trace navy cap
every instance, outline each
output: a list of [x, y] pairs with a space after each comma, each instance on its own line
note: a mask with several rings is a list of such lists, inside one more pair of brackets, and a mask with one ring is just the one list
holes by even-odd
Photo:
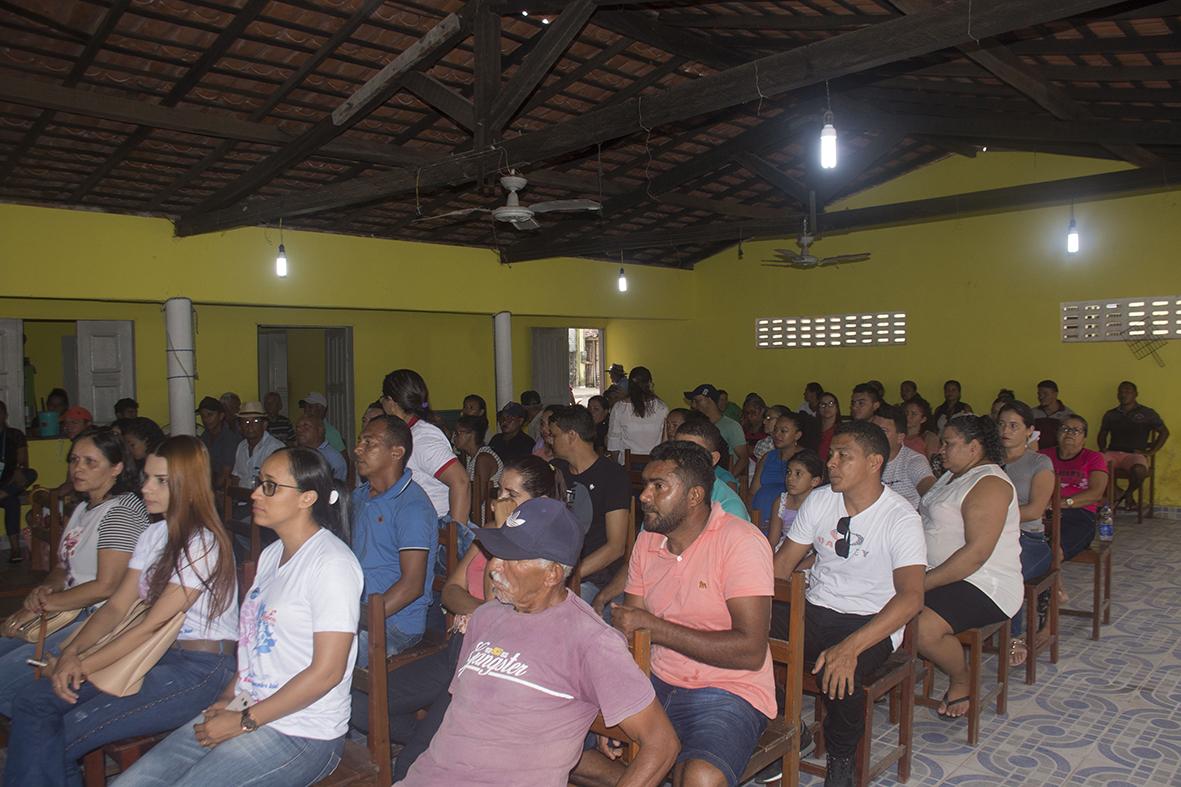
[[207, 410], [215, 412], [224, 412], [224, 408], [221, 402], [217, 399], [210, 396], [205, 396], [200, 402], [196, 411]]
[[516, 402], [507, 402], [498, 414], [502, 416], [519, 417], [523, 419], [528, 419], [528, 413], [524, 406]]
[[583, 539], [583, 530], [564, 503], [551, 498], [535, 498], [524, 502], [512, 512], [500, 528], [482, 528], [477, 530], [475, 538], [492, 556], [505, 560], [547, 559], [572, 567], [580, 561]]
[[697, 396], [702, 395], [706, 396], [716, 403], [719, 398], [718, 389], [710, 384], [700, 384], [693, 390], [684, 392], [685, 399], [691, 401]]

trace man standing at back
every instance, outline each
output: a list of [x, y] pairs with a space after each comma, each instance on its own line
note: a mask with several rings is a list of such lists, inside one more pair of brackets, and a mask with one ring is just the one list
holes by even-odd
[[[639, 535], [630, 561], [625, 604], [613, 606], [613, 624], [627, 635], [638, 629], [649, 629], [652, 642], [652, 684], [682, 744], [674, 771], [674, 784], [713, 787], [738, 785], [761, 734], [777, 709], [768, 631], [774, 584], [771, 547], [758, 529], [709, 503], [714, 477], [709, 456], [698, 444], [674, 440], [657, 446], [643, 472], [644, 532]], [[611, 783], [621, 774], [621, 765], [593, 752], [585, 753], [580, 768], [585, 784]]]
[[[414, 481], [406, 463], [413, 449], [411, 430], [404, 421], [394, 416], [384, 415], [370, 420], [359, 438], [355, 453], [358, 471], [367, 481], [353, 492], [353, 548], [364, 575], [366, 600], [370, 594], [382, 594], [386, 617], [386, 654], [394, 655], [417, 643], [424, 634], [434, 575], [435, 555], [438, 550], [438, 520], [434, 506], [424, 490]], [[361, 631], [358, 646], [358, 667], [368, 663], [368, 631]]]
[[[836, 427], [828, 462], [831, 485], [817, 488], [805, 500], [775, 558], [775, 575], [787, 578], [813, 547], [817, 551], [806, 593], [804, 652], [806, 663], [813, 663], [826, 711], [824, 732], [828, 753], [825, 787], [853, 787], [855, 750], [864, 732], [863, 678], [882, 664], [901, 643], [903, 626], [923, 608], [927, 553], [921, 518], [907, 500], [881, 483], [881, 470], [891, 450], [881, 429], [871, 423], [850, 420]], [[773, 634], [780, 635], [776, 628], [782, 621], [778, 616], [772, 623]]]
[[203, 426], [203, 431], [200, 438], [208, 451], [211, 465], [213, 489], [218, 493], [226, 486], [235, 465], [237, 446], [242, 439], [241, 435], [226, 425], [223, 404], [217, 399], [207, 395], [200, 402], [197, 411]]
[[690, 402], [695, 410], [701, 413], [717, 426], [730, 449], [729, 462], [722, 463], [737, 477], [741, 477], [746, 471], [746, 465], [750, 452], [742, 427], [738, 422], [724, 415], [719, 403], [721, 396], [719, 390], [710, 384], [701, 384], [691, 391], [684, 392], [685, 399]]

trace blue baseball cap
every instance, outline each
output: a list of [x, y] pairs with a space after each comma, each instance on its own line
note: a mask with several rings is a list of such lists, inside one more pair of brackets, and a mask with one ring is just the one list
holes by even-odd
[[535, 498], [524, 502], [512, 512], [500, 528], [478, 528], [475, 538], [492, 556], [505, 560], [547, 559], [572, 567], [580, 561], [583, 539], [582, 528], [564, 503], [551, 498]]
[[697, 396], [702, 395], [708, 397], [716, 403], [719, 399], [719, 393], [717, 388], [709, 383], [698, 385], [694, 390], [684, 392], [684, 398], [690, 402]]

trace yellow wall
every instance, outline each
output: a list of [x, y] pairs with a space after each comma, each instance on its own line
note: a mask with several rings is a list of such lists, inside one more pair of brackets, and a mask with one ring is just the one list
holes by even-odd
[[35, 406], [39, 409], [41, 400], [47, 397], [50, 391], [57, 387], [65, 388], [65, 378], [63, 366], [62, 338], [76, 336], [76, 324], [70, 320], [61, 321], [37, 321], [29, 322], [24, 325], [25, 344], [24, 353], [30, 360], [35, 368]]
[[325, 331], [321, 328], [306, 328], [302, 329], [290, 328], [287, 332], [288, 372], [288, 387], [289, 395], [294, 406], [288, 411], [295, 416], [299, 415], [298, 400], [312, 391], [324, 392], [326, 387]]

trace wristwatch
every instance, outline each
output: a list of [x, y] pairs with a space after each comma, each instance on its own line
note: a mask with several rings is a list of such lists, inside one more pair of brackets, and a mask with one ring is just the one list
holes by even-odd
[[1065, 499], [1065, 504], [1067, 508], [1072, 508], [1074, 503], [1072, 496]]
[[259, 726], [257, 722], [250, 714], [250, 709], [249, 708], [242, 710], [241, 717], [241, 730], [244, 732], [254, 732]]

